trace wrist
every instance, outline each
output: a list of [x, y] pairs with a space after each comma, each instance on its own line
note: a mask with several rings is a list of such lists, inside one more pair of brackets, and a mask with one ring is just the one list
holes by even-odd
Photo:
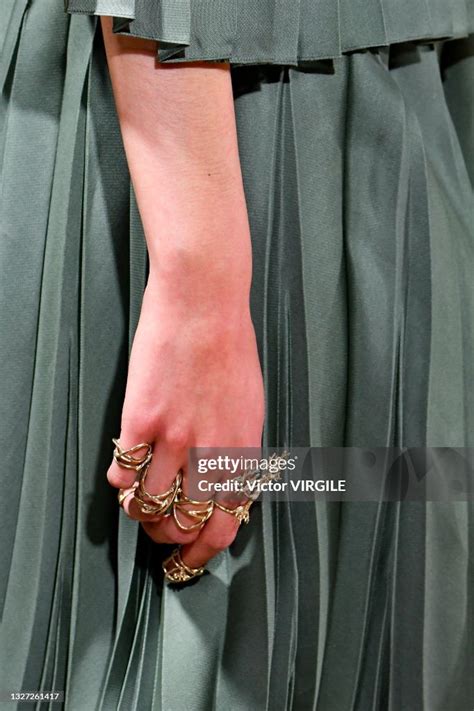
[[178, 340], [183, 350], [187, 352], [190, 347], [200, 355], [207, 354], [210, 358], [219, 353], [219, 357], [225, 359], [229, 354], [238, 352], [246, 344], [254, 341], [255, 335], [251, 314], [248, 294], [241, 292], [224, 295], [220, 289], [209, 288], [206, 294], [196, 291], [184, 298], [178, 293], [159, 282], [149, 279], [144, 296], [140, 320], [144, 328], [148, 330], [152, 338], [163, 339], [167, 342], [172, 343]]
[[223, 235], [219, 244], [206, 245], [205, 240], [172, 241], [172, 246], [163, 245], [157, 250], [149, 249], [150, 265], [149, 283], [150, 289], [164, 296], [171, 295], [173, 299], [194, 308], [209, 301], [214, 302], [218, 299], [222, 304], [240, 304], [244, 301], [248, 302], [250, 290], [252, 266], [250, 235], [247, 233], [239, 238], [230, 239]]
[[165, 308], [180, 321], [207, 321], [209, 325], [214, 319], [220, 323], [225, 319], [239, 319], [244, 314], [249, 313], [249, 307], [251, 276], [251, 264], [249, 260], [219, 263], [212, 259], [199, 259], [194, 262], [191, 267], [183, 265], [182, 261], [150, 262], [150, 271], [147, 286], [147, 299], [156, 307]]

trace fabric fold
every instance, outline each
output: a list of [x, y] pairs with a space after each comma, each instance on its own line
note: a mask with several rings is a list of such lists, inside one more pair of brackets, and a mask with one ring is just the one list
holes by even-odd
[[[471, 398], [473, 381], [472, 189], [467, 170], [472, 152], [470, 102], [472, 41], [446, 42], [444, 48], [415, 44], [344, 54], [344, 47], [407, 37], [410, 21], [417, 38], [464, 31], [466, 2], [437, 0], [410, 3], [367, 0], [368, 15], [357, 15], [358, 1], [301, 0], [285, 36], [281, 12], [274, 24], [272, 12], [290, 7], [286, 0], [235, 0], [192, 0], [188, 38], [186, 5], [151, 2], [69, 0], [85, 16], [69, 18], [53, 0], [31, 0], [26, 11], [7, 27], [7, 80], [0, 105], [2, 152], [0, 206], [0, 327], [9, 337], [0, 340], [0, 451], [7, 495], [0, 502], [2, 527], [0, 603], [4, 611], [0, 633], [0, 688], [65, 688], [67, 709], [178, 711], [220, 709], [270, 711], [283, 705], [292, 711], [473, 708], [470, 683], [472, 507], [466, 503], [405, 505], [365, 502], [257, 502], [232, 547], [210, 563], [208, 574], [184, 589], [164, 588], [160, 561], [167, 553], [121, 514], [105, 476], [120, 421], [130, 346], [139, 316], [147, 268], [143, 231], [128, 172], [98, 22], [86, 15], [110, 11], [132, 28], [145, 5], [159, 9], [156, 32], [189, 45], [172, 45], [178, 52], [265, 60], [272, 49], [301, 57], [317, 43], [321, 56], [335, 58], [303, 67], [233, 66], [232, 73], [236, 126], [253, 249], [252, 312], [268, 397], [264, 445], [315, 446], [472, 446], [474, 427]], [[447, 65], [450, 100], [446, 103], [443, 67]]]
[[114, 32], [156, 40], [158, 60], [164, 62], [197, 61], [228, 61], [235, 65], [256, 64], [283, 64], [292, 66], [324, 59], [334, 59], [348, 52], [416, 40], [425, 42], [467, 35], [474, 27], [474, 0], [468, 0], [346, 0], [320, 0], [316, 3], [309, 0], [261, 0], [254, 2], [247, 0], [64, 0], [68, 12], [113, 16]]
[[28, 0], [7, 0], [6, 5], [2, 10], [2, 16], [7, 19], [2, 23], [0, 39], [0, 90], [3, 90], [7, 76], [11, 66], [16, 46], [19, 39], [20, 31], [23, 19], [28, 6]]

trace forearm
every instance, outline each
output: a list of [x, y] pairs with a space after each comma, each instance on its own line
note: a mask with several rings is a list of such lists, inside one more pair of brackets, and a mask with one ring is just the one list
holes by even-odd
[[152, 278], [163, 284], [173, 285], [175, 297], [196, 308], [210, 297], [244, 303], [248, 298], [251, 268], [250, 238], [237, 144], [231, 82], [228, 65], [196, 64], [163, 67], [155, 62], [155, 43], [113, 36], [109, 18], [102, 18], [109, 68], [128, 162], [148, 245]]

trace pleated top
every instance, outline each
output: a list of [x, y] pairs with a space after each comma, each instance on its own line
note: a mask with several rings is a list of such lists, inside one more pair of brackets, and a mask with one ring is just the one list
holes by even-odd
[[113, 31], [158, 41], [157, 58], [162, 62], [197, 61], [201, 60], [228, 61], [234, 64], [257, 64], [262, 63], [295, 65], [306, 62], [335, 58], [352, 51], [410, 41], [430, 41], [464, 36], [474, 30], [474, 0], [107, 0], [64, 0], [67, 12], [113, 16]]

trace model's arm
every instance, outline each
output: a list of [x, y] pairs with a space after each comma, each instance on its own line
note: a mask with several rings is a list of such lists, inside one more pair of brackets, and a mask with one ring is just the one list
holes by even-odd
[[[167, 490], [180, 468], [186, 467], [188, 446], [260, 446], [263, 418], [263, 385], [249, 305], [251, 270], [251, 243], [238, 152], [230, 72], [227, 65], [206, 63], [165, 66], [155, 63], [155, 43], [112, 35], [110, 18], [103, 18], [102, 24], [109, 67], [127, 158], [147, 241], [150, 260], [150, 273], [132, 351], [122, 418], [121, 444], [128, 447], [141, 441], [155, 442], [153, 459], [146, 486], [153, 494]], [[171, 519], [143, 524], [150, 537], [159, 542], [186, 543], [182, 558], [191, 566], [200, 565], [232, 541], [238, 528], [236, 518], [218, 509], [199, 535], [180, 531]], [[134, 477], [114, 463], [109, 470], [109, 481], [116, 487], [128, 487]], [[143, 519], [131, 497], [127, 505], [131, 516]]]

